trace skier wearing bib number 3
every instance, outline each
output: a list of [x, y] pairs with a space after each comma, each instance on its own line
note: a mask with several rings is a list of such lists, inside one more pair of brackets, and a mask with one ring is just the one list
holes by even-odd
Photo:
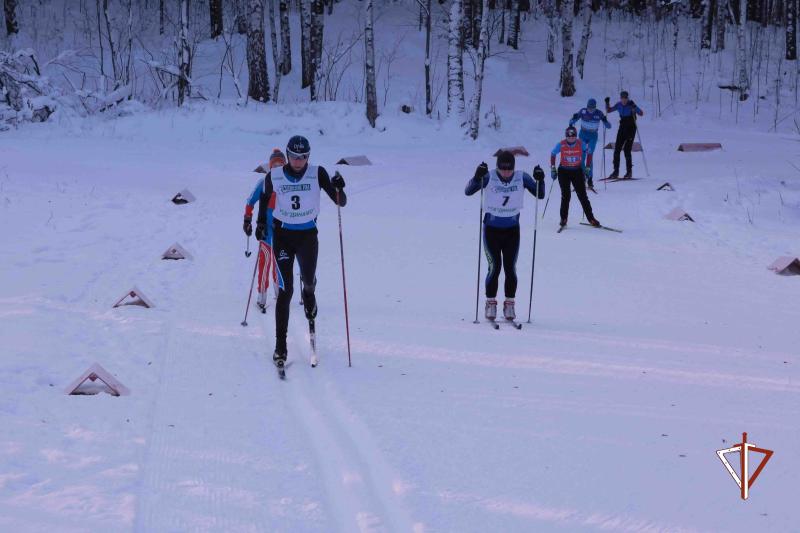
[[522, 171], [515, 171], [515, 157], [510, 151], [501, 151], [497, 156], [497, 168], [490, 172], [485, 162], [477, 167], [474, 177], [467, 184], [464, 194], [471, 196], [483, 188], [485, 196], [483, 201], [485, 213], [483, 220], [483, 234], [484, 248], [488, 262], [488, 271], [485, 283], [485, 318], [493, 322], [497, 316], [497, 304], [496, 297], [498, 290], [500, 270], [504, 269], [505, 275], [503, 316], [507, 321], [516, 319], [514, 301], [517, 285], [516, 264], [520, 241], [520, 231], [519, 218], [523, 204], [525, 188], [540, 199], [544, 197], [544, 173], [538, 165], [534, 170], [534, 178]]
[[[345, 181], [338, 173], [331, 179], [324, 167], [309, 165], [310, 145], [306, 137], [294, 136], [288, 142], [286, 150], [289, 164], [271, 170], [265, 177], [262, 203], [266, 202], [274, 190], [276, 200], [273, 213], [273, 248], [282, 282], [276, 305], [276, 341], [273, 359], [278, 368], [283, 367], [287, 358], [287, 334], [291, 299], [293, 292], [293, 268], [295, 257], [298, 261], [303, 289], [302, 296], [306, 318], [313, 320], [317, 313], [315, 293], [318, 241], [316, 221], [320, 205], [320, 191], [324, 190], [331, 200], [341, 206], [345, 206], [347, 201], [344, 191]], [[256, 237], [266, 234], [267, 214], [266, 205], [260, 205], [256, 233]]]

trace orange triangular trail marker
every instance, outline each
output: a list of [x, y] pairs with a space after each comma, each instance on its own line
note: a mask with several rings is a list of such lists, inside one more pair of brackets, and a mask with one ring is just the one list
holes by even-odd
[[113, 306], [113, 308], [129, 305], [135, 305], [147, 308], [155, 307], [152, 301], [143, 294], [137, 287], [134, 287], [118, 300]]
[[[751, 443], [747, 443], [747, 434], [745, 431], [742, 442], [726, 449], [716, 451], [716, 453], [729, 473], [740, 489], [741, 499], [746, 500], [749, 496], [749, 491], [774, 452], [771, 450], [760, 448]], [[750, 473], [749, 451], [765, 454], [759, 465], [751, 476]], [[738, 452], [740, 456], [740, 470], [741, 476], [737, 474], [732, 466], [724, 454]]]
[[105, 385], [106, 392], [114, 396], [124, 396], [130, 394], [130, 390], [121, 383], [99, 364], [94, 363], [65, 389], [66, 395], [91, 395], [99, 393], [102, 389], [84, 387], [81, 391], [81, 386], [87, 381], [94, 382], [98, 380]]

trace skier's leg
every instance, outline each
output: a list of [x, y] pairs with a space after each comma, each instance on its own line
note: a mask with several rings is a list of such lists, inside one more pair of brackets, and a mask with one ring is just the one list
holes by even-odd
[[626, 162], [626, 175], [630, 177], [632, 174], [632, 152], [633, 144], [635, 139], [636, 131], [636, 126], [634, 125], [627, 129], [627, 133], [628, 137], [625, 144], [624, 151]]
[[506, 234], [502, 244], [503, 269], [505, 276], [504, 290], [506, 299], [514, 299], [518, 282], [516, 271], [516, 264], [518, 256], [520, 241], [520, 227], [516, 226], [505, 230]]
[[619, 172], [620, 160], [620, 153], [623, 147], [626, 137], [623, 133], [625, 128], [620, 123], [620, 128], [618, 129], [615, 144], [613, 158], [613, 174], [617, 176]]
[[276, 230], [274, 237], [274, 251], [276, 255], [278, 268], [283, 281], [283, 286], [279, 291], [275, 309], [276, 331], [276, 352], [286, 354], [286, 339], [287, 335], [291, 300], [293, 293], [293, 270], [295, 254], [295, 245], [293, 241], [293, 232], [288, 230]]
[[492, 299], [496, 298], [498, 289], [501, 264], [501, 244], [500, 240], [499, 229], [488, 226], [484, 226], [484, 248], [487, 259], [488, 268], [485, 283], [485, 292], [486, 298]]
[[570, 180], [575, 189], [576, 195], [578, 198], [588, 221], [591, 222], [594, 218], [591, 205], [587, 194], [583, 177], [580, 168], [571, 172]]
[[561, 190], [561, 196], [560, 217], [562, 221], [566, 221], [568, 218], [569, 205], [571, 197], [571, 188], [570, 179], [568, 175], [568, 170], [562, 167], [559, 167], [558, 172], [558, 179]]
[[257, 284], [258, 297], [257, 302], [259, 306], [263, 308], [266, 304], [266, 290], [268, 286], [268, 272], [269, 266], [266, 247], [265, 243], [259, 241], [259, 248], [257, 258], [258, 281]]
[[317, 307], [315, 295], [316, 275], [315, 277], [318, 257], [318, 235], [316, 229], [312, 231], [307, 231], [297, 250], [297, 258], [300, 270], [300, 274], [303, 285], [302, 294], [305, 313], [307, 318], [315, 318], [317, 313]]

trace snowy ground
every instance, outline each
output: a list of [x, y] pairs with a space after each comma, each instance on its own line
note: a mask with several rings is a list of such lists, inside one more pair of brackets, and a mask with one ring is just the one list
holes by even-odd
[[[385, 109], [379, 133], [367, 127], [361, 106], [326, 104], [241, 109], [220, 104], [105, 120], [32, 126], [3, 134], [0, 145], [0, 333], [3, 349], [0, 373], [0, 529], [11, 531], [462, 531], [792, 531], [800, 519], [793, 493], [800, 470], [800, 402], [798, 277], [778, 277], [765, 268], [779, 255], [800, 255], [800, 181], [785, 159], [797, 162], [797, 136], [760, 133], [692, 111], [641, 121], [650, 176], [638, 154], [635, 170], [641, 181], [610, 184], [591, 197], [598, 219], [625, 232], [618, 235], [581, 226], [574, 199], [569, 229], [556, 236], [558, 188], [538, 229], [533, 323], [518, 331], [473, 324], [479, 197], [464, 197], [463, 187], [477, 164], [503, 145], [525, 144], [534, 156], [517, 161], [527, 170], [546, 159], [571, 114], [590, 96], [603, 97], [604, 86], [584, 82], [577, 98], [562, 101], [553, 93], [554, 68], [522, 54], [490, 61], [486, 102], [496, 103], [504, 124], [500, 131], [485, 129], [475, 144], [451, 127]], [[301, 308], [293, 305], [287, 382], [279, 382], [271, 365], [274, 314], [250, 314], [250, 328], [240, 327], [254, 258], [245, 259], [241, 219], [245, 197], [258, 178], [250, 170], [295, 132], [309, 135], [314, 162], [331, 168], [340, 157], [365, 153], [376, 163], [371, 167], [342, 167], [350, 200], [343, 213], [354, 365], [347, 368], [335, 208], [323, 198], [318, 279], [320, 368], [310, 369]], [[738, 442], [742, 432], [775, 454], [744, 503], [714, 452]], [[64, 387], [96, 360], [133, 390], [128, 397], [63, 395]], [[535, 203], [528, 196], [523, 221], [518, 312], [526, 319]], [[134, 284], [155, 302], [155, 309], [110, 306]], [[677, 142], [722, 141], [724, 151], [701, 154], [676, 153]], [[177, 240], [195, 256], [193, 261], [160, 261], [161, 253]], [[666, 221], [662, 216], [678, 205], [691, 213], [697, 223]], [[176, 207], [168, 199], [187, 186], [199, 200]], [[675, 192], [655, 191], [666, 180]]]

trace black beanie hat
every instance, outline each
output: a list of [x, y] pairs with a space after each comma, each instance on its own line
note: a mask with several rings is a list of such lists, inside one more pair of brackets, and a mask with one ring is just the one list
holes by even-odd
[[497, 156], [497, 168], [500, 170], [514, 170], [515, 164], [515, 158], [513, 153], [509, 151], [505, 150], [500, 152]]

